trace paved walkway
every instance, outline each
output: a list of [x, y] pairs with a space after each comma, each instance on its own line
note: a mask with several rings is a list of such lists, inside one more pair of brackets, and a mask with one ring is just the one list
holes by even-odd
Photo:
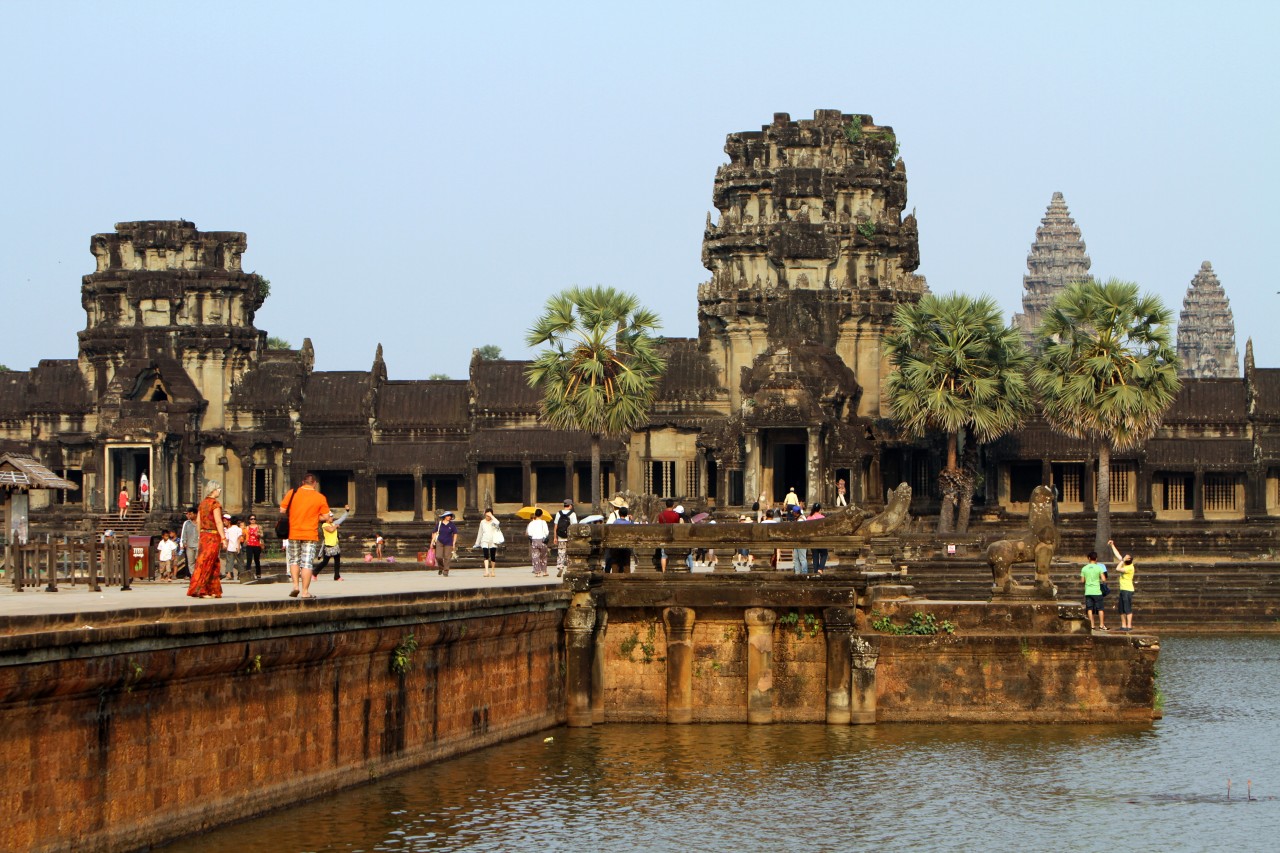
[[[90, 592], [82, 582], [74, 586], [60, 583], [58, 592], [50, 593], [39, 587], [18, 593], [10, 586], [0, 586], [0, 616], [107, 612], [124, 609], [188, 605], [194, 607], [231, 602], [261, 602], [287, 599], [291, 587], [287, 581], [249, 583], [223, 582], [223, 599], [199, 599], [186, 597], [187, 580], [171, 583], [136, 581], [130, 591], [104, 586], [99, 593]], [[447, 578], [427, 570], [371, 571], [364, 570], [345, 572], [341, 582], [335, 582], [328, 572], [312, 584], [311, 591], [319, 599], [326, 599], [412, 592], [424, 592], [491, 587], [506, 588], [517, 586], [555, 586], [561, 583], [552, 566], [549, 578], [534, 577], [530, 566], [497, 569], [497, 578], [484, 578], [482, 569], [453, 569]]]

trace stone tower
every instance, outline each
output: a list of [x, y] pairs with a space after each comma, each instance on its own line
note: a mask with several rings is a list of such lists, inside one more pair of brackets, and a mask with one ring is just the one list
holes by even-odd
[[1014, 314], [1014, 324], [1029, 343], [1043, 314], [1053, 299], [1067, 284], [1091, 279], [1089, 272], [1091, 263], [1079, 228], [1070, 214], [1062, 194], [1055, 192], [1037, 231], [1035, 240], [1027, 259], [1028, 272], [1024, 277], [1023, 312]]
[[262, 277], [242, 271], [241, 257], [246, 247], [246, 234], [239, 232], [199, 232], [191, 221], [117, 222], [115, 233], [96, 234], [90, 241], [97, 263], [96, 271], [82, 278], [82, 303], [87, 315], [86, 329], [79, 333], [79, 365], [89, 387], [100, 399], [113, 396], [109, 387], [116, 383], [124, 400], [153, 399], [157, 394], [172, 397], [175, 384], [192, 385], [213, 412], [213, 422], [221, 422], [221, 406], [234, 384], [264, 346], [266, 334], [253, 327], [254, 316], [266, 295]]
[[1233, 315], [1226, 295], [1209, 261], [1204, 261], [1192, 281], [1185, 296], [1177, 333], [1177, 351], [1181, 362], [1179, 375], [1184, 377], [1203, 378], [1236, 378], [1240, 376]]
[[853, 374], [861, 390], [857, 414], [879, 417], [882, 364], [880, 341], [898, 303], [918, 299], [926, 288], [924, 279], [914, 273], [920, 260], [915, 215], [902, 216], [907, 199], [905, 170], [892, 127], [876, 125], [869, 116], [817, 109], [812, 120], [793, 121], [782, 112], [760, 131], [729, 134], [725, 147], [729, 162], [718, 169], [712, 194], [720, 221], [706, 224], [702, 259], [712, 278], [698, 289], [700, 346], [720, 368], [734, 409], [751, 393], [743, 387], [770, 371], [760, 361], [777, 355], [781, 372], [792, 375], [796, 347], [813, 346], [831, 349]]

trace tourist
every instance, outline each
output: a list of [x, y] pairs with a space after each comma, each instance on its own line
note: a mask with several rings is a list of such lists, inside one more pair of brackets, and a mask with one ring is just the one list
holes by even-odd
[[149, 480], [146, 473], [143, 473], [140, 478], [139, 487], [140, 502], [143, 512], [149, 512], [150, 488]]
[[794, 486], [792, 486], [784, 498], [783, 503], [784, 510], [791, 512], [800, 505], [800, 500], [797, 494]]
[[[738, 548], [735, 553], [735, 557], [734, 566], [735, 570], [741, 569], [749, 571], [753, 568], [754, 556], [749, 548]], [[741, 515], [738, 523], [747, 524], [753, 523], [751, 517], [747, 515]]]
[[[822, 575], [826, 565], [828, 557], [828, 549], [824, 548], [816, 548], [811, 550], [812, 564], [817, 575]], [[809, 514], [808, 519], [812, 521], [822, 519], [825, 517], [821, 510], [822, 508], [820, 503], [815, 503], [812, 507]]]
[[244, 530], [245, 570], [248, 571], [251, 565], [253, 567], [255, 579], [261, 579], [262, 575], [261, 566], [261, 557], [263, 546], [263, 532], [255, 516], [251, 515]]
[[[616, 548], [607, 550], [605, 557], [606, 572], [617, 571], [623, 573], [629, 573], [631, 569], [632, 550]], [[617, 508], [616, 513], [610, 514], [614, 516], [610, 524], [633, 524], [629, 509], [625, 504]]]
[[[180, 543], [186, 562], [184, 569], [186, 578], [190, 578], [193, 574], [198, 560], [199, 536], [197, 521], [198, 507], [192, 506], [186, 512], [186, 519], [182, 526], [180, 536]], [[183, 577], [182, 572], [178, 572], [177, 577]]]
[[291, 580], [290, 597], [312, 598], [310, 591], [313, 564], [319, 545], [318, 529], [320, 522], [329, 520], [333, 517], [326, 499], [317, 488], [318, 479], [314, 473], [308, 471], [302, 479], [301, 485], [289, 491], [282, 502], [280, 510], [288, 515], [289, 540], [285, 543], [286, 558]]
[[458, 529], [454, 521], [455, 515], [452, 510], [446, 510], [441, 515], [438, 521], [436, 530], [432, 533], [431, 546], [435, 551], [437, 571], [438, 575], [448, 576], [452, 557], [456, 549], [456, 540]]
[[[806, 548], [801, 547], [793, 548], [793, 573], [799, 575], [808, 575], [808, 552]], [[802, 506], [796, 508], [792, 516], [791, 520], [798, 522], [806, 521], [806, 516]]]
[[[773, 509], [769, 509], [765, 511], [765, 517], [761, 524], [777, 524], [778, 520]], [[780, 554], [778, 549], [774, 549], [771, 553], [769, 562], [771, 567], [776, 570], [778, 566]]]
[[243, 569], [243, 555], [241, 542], [243, 535], [243, 531], [238, 522], [238, 518], [224, 515], [224, 522], [231, 522], [225, 528], [227, 546], [224, 557], [224, 576], [229, 576], [234, 580], [240, 580], [240, 574]]
[[122, 485], [121, 490], [118, 496], [117, 501], [119, 512], [119, 519], [122, 520], [126, 519], [129, 503], [129, 495], [126, 488]]
[[349, 506], [344, 506], [342, 515], [338, 518], [327, 521], [321, 525], [322, 541], [321, 549], [322, 557], [320, 561], [314, 568], [313, 576], [318, 577], [331, 558], [334, 562], [334, 581], [342, 581], [341, 572], [341, 553], [338, 529], [349, 515]]
[[843, 478], [837, 480], [836, 486], [837, 490], [836, 505], [838, 507], [847, 507], [846, 482]]
[[1085, 607], [1092, 630], [1095, 627], [1095, 613], [1097, 618], [1097, 630], [1106, 631], [1102, 585], [1106, 580], [1106, 566], [1097, 562], [1097, 553], [1092, 551], [1087, 554], [1089, 562], [1081, 568], [1081, 580], [1084, 585]]
[[557, 549], [557, 577], [563, 576], [567, 561], [568, 535], [570, 526], [579, 522], [573, 508], [575, 503], [570, 499], [565, 499], [561, 510], [556, 513], [552, 530], [552, 543]]
[[483, 578], [496, 577], [496, 558], [497, 548], [505, 543], [505, 537], [500, 528], [500, 523], [494, 515], [492, 507], [487, 507], [484, 512], [484, 516], [479, 523], [475, 543], [473, 547], [481, 550], [484, 571]]
[[762, 523], [764, 519], [764, 514], [768, 508], [769, 501], [766, 493], [762, 492], [759, 496], [753, 507], [755, 514], [755, 523]]
[[[663, 524], [677, 524], [682, 522], [683, 507], [676, 507], [673, 499], [668, 498], [665, 502], [665, 508], [658, 514], [656, 523]], [[661, 572], [666, 572], [668, 563], [668, 556], [665, 548], [660, 548], [654, 553]]]
[[158, 558], [158, 578], [170, 583], [173, 579], [173, 559], [179, 543], [174, 539], [172, 530], [164, 529], [160, 540], [157, 544]]
[[533, 516], [526, 528], [526, 534], [530, 541], [530, 549], [533, 575], [547, 577], [547, 563], [549, 528], [541, 508], [536, 508]]
[[385, 541], [382, 533], [379, 531], [375, 533], [375, 538], [373, 548], [373, 556], [380, 561], [384, 559], [384, 543]]
[[611, 524], [615, 523], [619, 517], [619, 511], [625, 508], [629, 508], [628, 502], [624, 499], [622, 495], [616, 495], [610, 503], [613, 508], [606, 519], [606, 524]]
[[1119, 575], [1118, 610], [1121, 621], [1120, 631], [1132, 631], [1132, 605], [1135, 588], [1134, 579], [1136, 568], [1133, 563], [1133, 556], [1128, 554], [1122, 556], [1112, 540], [1108, 540], [1108, 544], [1111, 548], [1117, 562], [1116, 570]]
[[222, 597], [219, 559], [220, 553], [226, 542], [222, 509], [220, 504], [221, 486], [210, 480], [206, 487], [206, 494], [196, 512], [199, 535], [199, 544], [197, 561], [192, 571], [187, 596], [205, 599]]

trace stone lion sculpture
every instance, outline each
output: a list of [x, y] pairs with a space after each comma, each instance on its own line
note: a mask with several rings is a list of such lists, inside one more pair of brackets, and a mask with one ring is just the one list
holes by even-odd
[[[1050, 580], [1049, 571], [1059, 540], [1054, 522], [1056, 501], [1053, 490], [1049, 486], [1039, 485], [1034, 488], [1031, 495], [1028, 514], [1029, 530], [1022, 538], [997, 541], [988, 546], [986, 554], [993, 578], [993, 596], [1026, 596], [1032, 592], [1051, 598], [1056, 597], [1056, 589]], [[1034, 563], [1036, 567], [1035, 587], [1029, 588], [1018, 585], [1012, 578], [1011, 567], [1016, 564]]]
[[864, 522], [857, 532], [861, 535], [868, 537], [886, 536], [896, 532], [905, 526], [910, 520], [909, 510], [912, 498], [912, 487], [903, 481], [896, 489], [890, 490], [886, 495], [886, 507], [884, 511]]

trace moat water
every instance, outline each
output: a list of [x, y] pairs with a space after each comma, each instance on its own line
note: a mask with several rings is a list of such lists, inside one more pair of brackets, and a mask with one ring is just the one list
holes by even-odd
[[1280, 637], [1176, 637], [1163, 640], [1159, 682], [1166, 716], [1150, 725], [883, 725], [860, 727], [813, 725], [605, 725], [587, 729], [555, 729], [170, 845], [166, 850], [238, 853], [297, 851], [684, 851], [800, 851], [961, 849], [1142, 850], [1273, 850], [1280, 847]]

